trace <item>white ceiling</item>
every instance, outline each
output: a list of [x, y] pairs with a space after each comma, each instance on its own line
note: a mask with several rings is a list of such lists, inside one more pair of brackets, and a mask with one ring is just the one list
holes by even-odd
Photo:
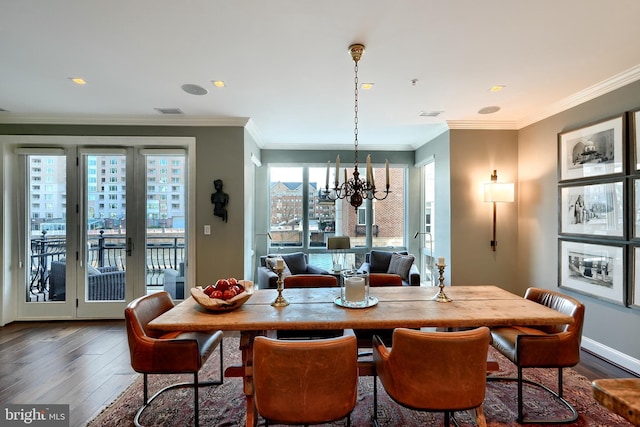
[[[415, 149], [447, 128], [517, 129], [640, 78], [640, 1], [634, 0], [481, 0], [324, 0], [121, 0], [99, 1], [75, 0], [0, 0], [0, 109], [0, 123], [82, 123], [220, 125], [246, 124], [263, 148], [343, 148], [353, 146], [353, 62], [346, 49], [355, 41], [367, 45], [359, 67], [360, 82], [375, 82], [372, 91], [360, 91], [359, 144], [363, 149]], [[182, 84], [196, 84], [208, 89], [208, 94], [196, 97], [181, 90]], [[184, 115], [161, 115], [154, 108], [180, 108]], [[478, 114], [478, 109], [498, 105], [501, 111], [488, 115]], [[419, 117], [421, 111], [444, 111], [438, 118]], [[83, 86], [74, 85], [68, 78], [78, 76], [89, 82]], [[228, 87], [217, 90], [210, 81], [224, 80]], [[492, 85], [506, 85], [502, 92], [489, 92]]]

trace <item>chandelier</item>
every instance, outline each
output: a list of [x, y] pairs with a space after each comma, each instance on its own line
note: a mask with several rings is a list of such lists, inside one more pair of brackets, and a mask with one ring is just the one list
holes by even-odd
[[334, 201], [338, 199], [347, 199], [351, 205], [356, 209], [362, 205], [364, 199], [374, 200], [384, 200], [388, 195], [390, 191], [389, 178], [389, 163], [386, 159], [386, 187], [384, 191], [377, 191], [375, 185], [374, 176], [371, 165], [371, 156], [367, 155], [366, 166], [366, 179], [362, 180], [359, 173], [358, 150], [358, 63], [364, 51], [364, 45], [360, 44], [354, 44], [349, 47], [349, 52], [355, 64], [354, 69], [355, 74], [354, 85], [355, 104], [354, 109], [354, 167], [352, 178], [348, 178], [346, 167], [344, 170], [344, 183], [339, 183], [340, 156], [336, 157], [335, 174], [333, 188], [329, 189], [330, 166], [330, 162], [327, 162], [326, 184], [324, 192], [327, 198]]

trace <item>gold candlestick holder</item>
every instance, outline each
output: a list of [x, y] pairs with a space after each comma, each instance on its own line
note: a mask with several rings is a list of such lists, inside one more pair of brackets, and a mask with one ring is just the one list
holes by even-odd
[[452, 300], [445, 294], [444, 289], [444, 274], [445, 266], [447, 265], [441, 264], [443, 265], [438, 264], [437, 267], [438, 267], [439, 275], [439, 292], [431, 299], [438, 302], [451, 302]]
[[283, 307], [289, 305], [289, 302], [284, 298], [282, 294], [283, 288], [283, 283], [282, 274], [284, 270], [284, 267], [279, 268], [277, 266], [274, 270], [278, 276], [277, 283], [277, 287], [278, 295], [271, 305], [275, 307]]

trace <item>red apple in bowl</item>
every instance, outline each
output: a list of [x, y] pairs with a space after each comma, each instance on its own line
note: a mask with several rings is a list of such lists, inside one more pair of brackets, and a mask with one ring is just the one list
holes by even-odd
[[215, 288], [223, 292], [229, 289], [230, 285], [227, 279], [218, 279], [215, 284]]

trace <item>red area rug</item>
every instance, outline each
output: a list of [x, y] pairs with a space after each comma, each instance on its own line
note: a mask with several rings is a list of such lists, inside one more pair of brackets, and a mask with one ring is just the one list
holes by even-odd
[[[200, 426], [242, 426], [245, 422], [245, 403], [241, 378], [227, 378], [223, 385], [200, 388]], [[592, 396], [590, 380], [569, 369], [564, 370], [564, 398], [575, 406], [579, 413], [578, 421], [565, 426], [632, 426], [628, 422], [599, 405]], [[193, 425], [193, 389], [177, 389], [165, 393], [148, 408], [141, 419], [141, 423], [146, 426], [180, 427]], [[520, 426], [517, 422], [516, 384], [505, 382], [488, 382], [484, 410], [488, 427], [503, 427]], [[380, 425], [390, 427], [443, 426], [443, 415], [439, 413], [424, 413], [404, 409], [391, 400], [379, 383], [378, 392], [378, 417]], [[142, 403], [142, 375], [119, 397], [88, 425], [93, 427], [133, 426], [133, 417]], [[525, 417], [567, 417], [568, 411], [543, 392], [534, 387], [525, 387]], [[359, 395], [357, 404], [351, 418], [353, 427], [370, 426], [373, 407], [373, 377], [362, 377], [359, 381]], [[558, 387], [555, 370], [526, 369], [525, 377], [542, 383], [554, 390]], [[150, 394], [171, 383], [192, 380], [192, 375], [151, 375], [150, 380]], [[224, 354], [225, 366], [240, 364], [238, 337], [224, 338]], [[513, 365], [490, 347], [490, 356], [498, 361], [501, 370], [494, 376], [514, 377], [516, 373]], [[210, 378], [218, 378], [218, 352], [209, 359], [200, 375], [201, 381]], [[468, 413], [456, 413], [456, 418], [461, 426], [467, 427], [475, 425]], [[347, 425], [344, 420], [329, 425], [334, 426]]]

